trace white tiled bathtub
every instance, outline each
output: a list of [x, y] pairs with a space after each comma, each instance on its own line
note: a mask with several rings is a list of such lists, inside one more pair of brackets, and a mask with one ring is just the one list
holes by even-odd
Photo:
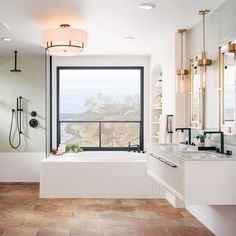
[[77, 154], [66, 154], [60, 157], [51, 157], [43, 159], [41, 163], [40, 184], [40, 197], [43, 198], [157, 198], [162, 196], [163, 192], [159, 185], [154, 182], [147, 174], [147, 159], [145, 154], [129, 152], [111, 151], [92, 151], [90, 152], [84, 152]]

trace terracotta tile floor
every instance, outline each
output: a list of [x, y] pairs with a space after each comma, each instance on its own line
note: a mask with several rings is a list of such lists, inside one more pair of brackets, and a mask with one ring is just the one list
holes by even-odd
[[0, 235], [3, 236], [100, 236], [183, 236], [203, 236], [214, 235], [209, 231], [203, 225], [184, 209], [175, 209], [166, 200], [151, 200], [117, 199], [39, 199], [38, 194], [39, 190], [37, 185], [29, 184], [31, 185], [0, 185]]

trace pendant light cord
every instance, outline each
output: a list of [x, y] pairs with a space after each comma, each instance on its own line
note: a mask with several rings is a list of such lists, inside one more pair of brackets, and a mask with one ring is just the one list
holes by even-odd
[[203, 52], [205, 55], [205, 13], [203, 13]]

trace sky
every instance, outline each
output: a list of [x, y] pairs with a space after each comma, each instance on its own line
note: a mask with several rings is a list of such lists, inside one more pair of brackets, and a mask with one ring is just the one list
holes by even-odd
[[116, 102], [121, 100], [128, 95], [140, 94], [140, 70], [134, 69], [130, 70], [112, 69], [107, 70], [95, 69], [70, 70], [66, 69], [67, 70], [60, 70], [60, 113], [74, 113], [78, 114], [86, 111], [84, 104], [87, 98], [90, 98], [91, 96], [95, 96], [99, 93], [111, 97], [112, 101]]

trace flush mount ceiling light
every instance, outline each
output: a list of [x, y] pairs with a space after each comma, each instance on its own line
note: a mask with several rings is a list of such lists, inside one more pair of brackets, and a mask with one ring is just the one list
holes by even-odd
[[128, 41], [131, 41], [135, 39], [135, 37], [130, 36], [123, 38]]
[[187, 30], [188, 29], [179, 29], [178, 32], [180, 34], [181, 38], [181, 49], [180, 56], [181, 68], [179, 69], [177, 69], [176, 74], [179, 76], [183, 76], [188, 74], [190, 72], [186, 69], [184, 69], [183, 63], [184, 65], [184, 60], [183, 55], [184, 57], [183, 46], [183, 36], [185, 32], [186, 34]]
[[2, 40], [6, 42], [8, 42], [12, 41], [12, 39], [8, 37], [3, 37]]
[[50, 29], [43, 31], [42, 39], [43, 41], [43, 45], [48, 51], [50, 55], [57, 56], [75, 56], [80, 55], [84, 48], [86, 47], [87, 43], [87, 32], [84, 31], [80, 29], [74, 28], [70, 28], [70, 24], [63, 24], [59, 26], [61, 27], [60, 28], [56, 28]]
[[149, 10], [150, 10], [156, 7], [157, 6], [153, 3], [142, 3], [144, 4], [140, 4], [139, 7], [140, 9]]
[[207, 58], [206, 55], [206, 43], [205, 34], [206, 36], [205, 29], [205, 16], [211, 11], [207, 9], [204, 9], [199, 11], [199, 15], [201, 15], [203, 19], [202, 28], [203, 45], [203, 49], [202, 54], [200, 59], [198, 59], [198, 66], [204, 66], [204, 67], [212, 65], [212, 60]]

